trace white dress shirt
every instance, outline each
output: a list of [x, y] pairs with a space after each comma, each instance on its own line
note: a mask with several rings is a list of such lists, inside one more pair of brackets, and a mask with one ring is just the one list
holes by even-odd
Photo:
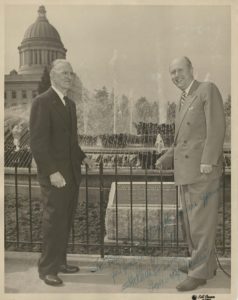
[[186, 95], [187, 96], [194, 81], [194, 79], [193, 79], [189, 86], [185, 89]]

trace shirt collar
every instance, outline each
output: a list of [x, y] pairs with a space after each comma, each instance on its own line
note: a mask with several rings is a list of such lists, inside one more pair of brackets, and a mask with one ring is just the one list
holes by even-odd
[[189, 86], [185, 89], [186, 94], [187, 96], [189, 92], [194, 81], [194, 79], [193, 79]]
[[52, 84], [52, 88], [57, 94], [65, 106], [65, 100], [64, 99], [65, 95], [54, 86]]

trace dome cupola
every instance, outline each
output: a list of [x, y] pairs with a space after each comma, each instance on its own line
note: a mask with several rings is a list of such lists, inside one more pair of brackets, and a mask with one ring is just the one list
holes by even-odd
[[26, 31], [20, 46], [18, 47], [20, 58], [20, 63], [19, 74], [42, 74], [45, 67], [50, 65], [52, 61], [58, 58], [65, 58], [67, 49], [65, 49], [58, 32], [49, 22], [46, 16], [46, 11], [44, 6], [40, 6], [38, 10], [38, 18]]

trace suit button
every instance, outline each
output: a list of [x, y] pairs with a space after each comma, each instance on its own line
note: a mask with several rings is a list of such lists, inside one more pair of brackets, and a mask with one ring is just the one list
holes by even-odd
[[190, 122], [187, 122], [187, 125], [190, 125]]
[[189, 156], [187, 155], [185, 155], [185, 158], [189, 158]]
[[187, 141], [185, 139], [184, 144], [187, 144]]

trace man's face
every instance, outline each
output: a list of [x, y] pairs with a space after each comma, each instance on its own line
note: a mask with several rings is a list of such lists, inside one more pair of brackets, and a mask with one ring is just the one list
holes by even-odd
[[179, 59], [175, 59], [171, 64], [170, 67], [170, 71], [171, 77], [173, 82], [179, 89], [184, 90], [188, 87], [193, 79], [193, 70], [189, 65], [187, 61], [183, 58]]
[[62, 91], [67, 91], [71, 86], [73, 82], [74, 77], [74, 73], [72, 68], [70, 64], [66, 62], [62, 62], [57, 64], [52, 71], [51, 77], [52, 81], [56, 87], [57, 88]]

